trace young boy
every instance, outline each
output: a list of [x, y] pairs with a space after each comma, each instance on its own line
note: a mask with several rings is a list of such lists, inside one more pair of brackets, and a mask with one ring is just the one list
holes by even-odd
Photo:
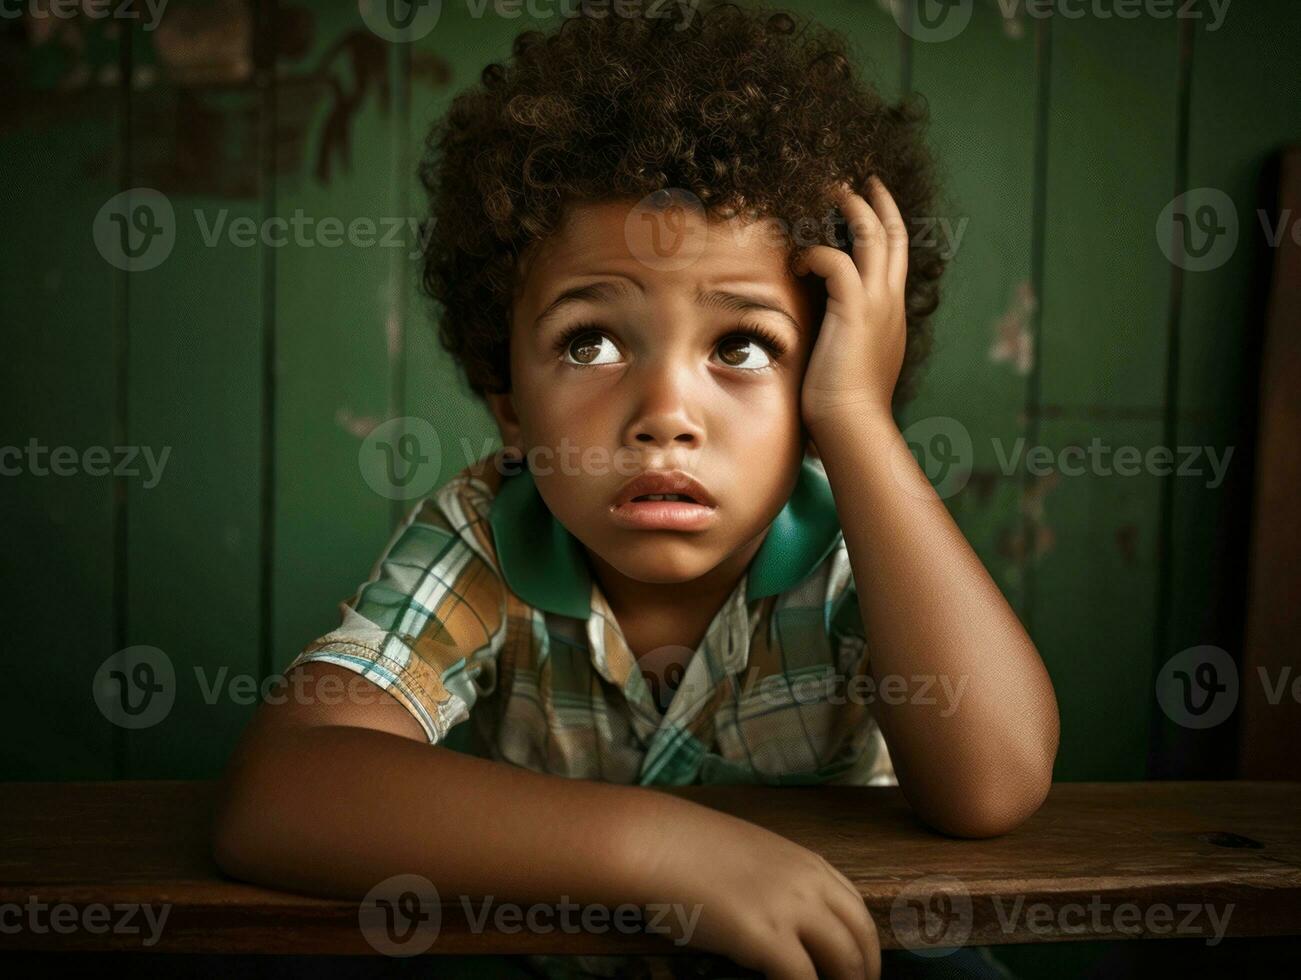
[[[819, 856], [755, 825], [647, 787], [699, 783], [897, 783], [921, 818], [942, 833], [981, 837], [1010, 831], [1038, 808], [1049, 786], [1059, 733], [1055, 697], [1038, 653], [913, 459], [892, 417], [923, 357], [943, 263], [934, 245], [908, 239], [909, 222], [928, 215], [935, 196], [915, 105], [888, 105], [856, 76], [837, 35], [763, 9], [642, 4], [587, 9], [550, 34], [522, 34], [507, 65], [490, 65], [434, 129], [422, 173], [436, 225], [425, 255], [424, 286], [441, 307], [441, 339], [496, 417], [504, 449], [468, 467], [413, 511], [333, 631], [311, 644], [286, 669], [298, 695], [260, 709], [230, 765], [214, 848], [229, 874], [275, 886], [357, 899], [393, 875], [422, 874], [445, 898], [491, 895], [511, 902], [670, 903], [689, 915], [664, 924], [699, 957], [527, 957], [528, 966], [548, 975], [659, 975], [728, 962], [776, 977], [876, 977], [881, 965], [877, 931], [853, 885]], [[325, 681], [347, 681], [347, 697], [326, 697]], [[823, 220], [836, 207], [851, 235]]]

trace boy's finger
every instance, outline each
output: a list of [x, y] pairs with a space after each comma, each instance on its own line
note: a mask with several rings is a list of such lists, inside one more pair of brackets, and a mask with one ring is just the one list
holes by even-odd
[[778, 951], [762, 968], [763, 975], [767, 978], [778, 978], [778, 980], [820, 980], [808, 951], [799, 942], [791, 943], [791, 948]]
[[833, 865], [822, 855], [818, 854], [819, 858], [823, 864], [851, 895], [859, 898], [859, 894], [848, 878]]
[[837, 912], [826, 910], [817, 920], [802, 927], [798, 936], [818, 968], [818, 976], [831, 978], [835, 980], [861, 980], [867, 969], [856, 969], [858, 959], [863, 959], [865, 968], [867, 957], [855, 932], [848, 927]]
[[895, 201], [879, 177], [873, 175], [869, 180], [872, 204], [879, 215], [887, 237], [888, 273], [887, 280], [891, 293], [900, 293], [905, 287], [908, 263], [909, 237], [907, 226]]
[[837, 302], [847, 309], [853, 309], [862, 303], [863, 284], [859, 270], [853, 259], [840, 249], [824, 245], [814, 245], [806, 248], [803, 254], [803, 260], [809, 271], [823, 277], [826, 282], [829, 301]]
[[875, 925], [868, 912], [861, 896], [854, 898], [842, 897], [838, 890], [832, 906], [841, 920], [850, 931], [863, 955], [866, 963], [879, 954], [879, 942]]
[[859, 268], [863, 287], [875, 295], [882, 295], [888, 286], [889, 258], [886, 231], [879, 217], [870, 205], [859, 195], [846, 187], [842, 187], [839, 205], [849, 222], [853, 238], [852, 251], [855, 263]]

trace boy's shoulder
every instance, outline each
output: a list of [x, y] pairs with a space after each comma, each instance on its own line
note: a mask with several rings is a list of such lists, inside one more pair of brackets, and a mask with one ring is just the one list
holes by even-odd
[[407, 527], [435, 528], [443, 539], [455, 538], [467, 545], [495, 570], [499, 570], [496, 544], [490, 521], [494, 503], [510, 470], [502, 449], [498, 449], [463, 468], [420, 502], [410, 516]]

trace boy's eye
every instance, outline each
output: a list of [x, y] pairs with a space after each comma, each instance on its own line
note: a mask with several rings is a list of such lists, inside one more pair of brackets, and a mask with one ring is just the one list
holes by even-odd
[[[618, 352], [609, 338], [602, 334], [594, 332], [586, 332], [576, 336], [565, 344], [564, 351], [568, 363], [573, 363], [583, 366], [612, 363], [616, 362]], [[608, 351], [603, 357], [601, 348], [603, 344], [607, 346]]]
[[[717, 358], [727, 367], [747, 371], [758, 371], [771, 367], [783, 354], [786, 348], [779, 339], [764, 328], [747, 326], [743, 332], [730, 334], [719, 342], [716, 348]], [[620, 356], [618, 348], [604, 331], [593, 326], [579, 324], [569, 329], [557, 339], [555, 346], [563, 363], [578, 367], [597, 366], [618, 363]]]
[[730, 367], [752, 370], [768, 367], [772, 362], [770, 355], [763, 347], [752, 338], [744, 335], [736, 335], [724, 339], [717, 348], [720, 357], [725, 364]]

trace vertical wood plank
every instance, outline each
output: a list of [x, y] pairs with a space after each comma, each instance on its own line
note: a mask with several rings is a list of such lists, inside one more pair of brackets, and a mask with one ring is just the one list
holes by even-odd
[[[129, 485], [129, 643], [161, 650], [174, 673], [174, 703], [153, 725], [127, 731], [126, 778], [207, 778], [219, 773], [253, 705], [258, 658], [260, 488], [262, 185], [258, 138], [262, 102], [252, 72], [252, 6], [172, 2], [155, 30], [134, 26], [130, 185], [151, 188], [163, 197], [153, 206], [156, 224], [174, 228], [174, 240], [156, 265], [130, 273], [130, 441], [168, 455], [155, 487], [138, 480]], [[204, 35], [217, 41], [203, 46], [194, 39]]]
[[0, 240], [0, 294], [5, 320], [6, 351], [0, 362], [5, 404], [0, 414], [0, 502], [6, 553], [0, 571], [8, 631], [6, 646], [12, 667], [0, 694], [0, 778], [11, 780], [109, 779], [113, 777], [115, 730], [91, 697], [93, 677], [119, 641], [115, 605], [115, 486], [118, 380], [115, 368], [120, 318], [116, 313], [126, 273], [102, 256], [93, 235], [101, 208], [121, 190], [119, 40], [107, 30], [87, 32], [88, 51], [80, 62], [53, 36], [40, 45], [29, 21], [6, 21], [4, 40], [8, 81], [0, 95], [0, 166], [5, 234]]
[[1116, 452], [1144, 455], [1161, 440], [1170, 270], [1156, 243], [1155, 223], [1174, 186], [1178, 90], [1178, 28], [1176, 20], [1143, 14], [1135, 17], [1051, 17], [1051, 114], [1048, 133], [1044, 270], [1040, 377], [1029, 410], [1043, 420], [1038, 433], [1057, 473], [1043, 488], [1039, 549], [1044, 555], [1034, 572], [1029, 621], [1054, 679], [1062, 715], [1062, 738], [1056, 775], [1065, 779], [1141, 778], [1144, 771], [1150, 710], [1160, 506], [1159, 479], [1142, 462], [1132, 476]]
[[[424, 219], [428, 216], [428, 199], [416, 173], [430, 129], [447, 110], [454, 96], [461, 90], [478, 83], [482, 69], [490, 62], [508, 58], [514, 37], [526, 29], [543, 29], [560, 22], [560, 18], [534, 18], [525, 13], [517, 19], [489, 16], [474, 20], [465, 7], [445, 7], [435, 29], [413, 42], [409, 46], [410, 109], [406, 142], [408, 149], [401, 180], [409, 213]], [[420, 290], [421, 257], [415, 253], [406, 264], [403, 292], [407, 303], [406, 361], [404, 367], [404, 411], [431, 424], [440, 449], [439, 487], [475, 459], [500, 445], [497, 429], [486, 406], [468, 391], [458, 366], [438, 343], [436, 313], [429, 298]]]
[[413, 235], [395, 190], [394, 89], [390, 75], [391, 43], [368, 28], [356, 6], [314, 0], [297, 6], [311, 43], [299, 59], [281, 59], [276, 98], [278, 121], [276, 215], [303, 227], [275, 254], [274, 311], [277, 333], [276, 482], [272, 672], [280, 672], [305, 643], [338, 624], [339, 604], [364, 581], [391, 534], [392, 501], [368, 486], [358, 460], [364, 437], [389, 418], [392, 361], [401, 352], [390, 256], [413, 247]]
[[916, 399], [906, 407], [900, 424], [924, 453], [928, 439], [953, 427], [971, 441], [971, 452], [959, 464], [971, 473], [938, 485], [960, 527], [1013, 607], [1020, 608], [1026, 547], [1021, 530], [1021, 472], [1004, 464], [1025, 432], [1024, 407], [1028, 374], [1033, 362], [1034, 295], [1031, 280], [1032, 218], [1036, 112], [1036, 53], [1033, 27], [1001, 16], [997, 10], [978, 6], [964, 30], [942, 41], [916, 40], [912, 47], [912, 84], [929, 102], [932, 120], [930, 133], [945, 197], [928, 233], [943, 243], [951, 257], [942, 284], [942, 302], [935, 316], [933, 352]]
[[[1202, 478], [1175, 478], [1172, 492], [1169, 600], [1157, 665], [1192, 646], [1217, 646], [1240, 662], [1245, 611], [1246, 567], [1261, 340], [1265, 310], [1264, 285], [1275, 257], [1260, 215], [1270, 159], [1286, 142], [1301, 140], [1301, 26], [1294, 4], [1281, 0], [1231, 6], [1218, 28], [1209, 19], [1197, 23], [1192, 45], [1187, 182], [1194, 208], [1212, 206], [1217, 227], [1236, 224], [1236, 237], [1220, 236], [1216, 241], [1190, 233], [1189, 245], [1206, 259], [1174, 267], [1180, 276], [1180, 341], [1174, 433], [1178, 445], [1231, 454], [1222, 483]], [[1233, 775], [1235, 758], [1232, 734], [1237, 715], [1210, 729], [1189, 729], [1157, 713], [1151, 775], [1186, 779], [1195, 774]], [[1299, 217], [1294, 213], [1283, 233], [1295, 231]], [[1256, 683], [1256, 678], [1244, 676], [1241, 683]]]

